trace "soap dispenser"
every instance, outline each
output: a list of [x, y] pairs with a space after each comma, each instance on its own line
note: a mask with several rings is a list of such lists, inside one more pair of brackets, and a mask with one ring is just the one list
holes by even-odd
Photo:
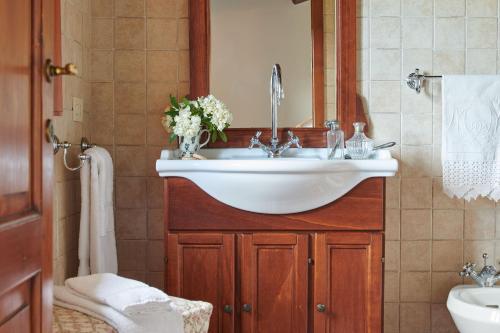
[[327, 141], [327, 158], [331, 160], [333, 159], [337, 160], [344, 159], [344, 132], [340, 128], [339, 122], [335, 120], [329, 120], [325, 122], [325, 126], [329, 128], [328, 132], [326, 133]]

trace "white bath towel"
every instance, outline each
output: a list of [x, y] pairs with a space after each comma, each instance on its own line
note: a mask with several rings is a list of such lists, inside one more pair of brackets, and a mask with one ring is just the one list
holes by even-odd
[[90, 156], [90, 163], [85, 163], [80, 172], [81, 188], [81, 209], [79, 243], [79, 264], [78, 275], [82, 276], [94, 273], [117, 273], [117, 259], [116, 242], [114, 228], [113, 197], [113, 166], [111, 157], [105, 149], [100, 147], [94, 147], [87, 150], [85, 153]]
[[160, 310], [145, 313], [143, 312], [129, 316], [123, 314], [106, 305], [100, 304], [79, 296], [71, 291], [68, 287], [62, 286], [54, 286], [54, 304], [63, 307], [79, 311], [104, 321], [113, 327], [120, 333], [184, 333], [184, 326], [182, 314], [174, 311]]
[[80, 277], [70, 278], [65, 281], [65, 285], [75, 293], [92, 301], [109, 306], [116, 310], [125, 314], [130, 315], [142, 311], [148, 311], [153, 308], [168, 306], [169, 298], [164, 292], [139, 281], [134, 280], [121, 277], [111, 273], [104, 273], [100, 274], [94, 274]]
[[489, 197], [494, 200], [500, 199], [500, 167], [499, 163], [500, 143], [500, 133], [498, 129], [500, 113], [500, 76], [464, 76], [450, 75], [443, 78], [442, 156], [443, 178], [443, 189], [448, 195], [469, 200], [481, 196]]

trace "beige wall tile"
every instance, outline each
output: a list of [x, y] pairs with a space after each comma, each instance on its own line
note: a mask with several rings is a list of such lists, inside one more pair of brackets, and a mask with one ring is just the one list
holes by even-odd
[[385, 270], [388, 271], [399, 271], [400, 267], [400, 242], [398, 241], [386, 241], [385, 244]]
[[432, 144], [432, 136], [433, 132], [432, 121], [432, 114], [408, 114], [402, 114], [402, 143], [406, 145], [427, 145]]
[[431, 276], [430, 272], [401, 272], [401, 293], [400, 302], [429, 302], [431, 297]]
[[158, 81], [163, 82], [177, 82], [178, 78], [179, 56], [178, 52], [172, 51], [147, 51], [147, 78], [148, 82]]
[[97, 17], [112, 17], [114, 12], [113, 10], [114, 6], [114, 0], [91, 0], [91, 8], [92, 16]]
[[370, 39], [372, 48], [395, 48], [393, 49], [400, 48], [401, 44], [401, 23], [399, 17], [383, 17], [379, 18], [372, 18], [370, 27], [371, 29]]
[[399, 240], [400, 238], [400, 222], [401, 218], [399, 209], [386, 209], [385, 212], [385, 232], [386, 240]]
[[396, 209], [400, 207], [400, 191], [401, 179], [397, 177], [391, 177], [386, 179], [386, 208], [396, 208]]
[[91, 45], [93, 49], [112, 49], [114, 41], [113, 30], [114, 32], [113, 25], [113, 19], [107, 18], [94, 18], [92, 21], [92, 27], [91, 31], [92, 39], [92, 43]]
[[180, 18], [187, 18], [188, 16], [188, 0], [177, 0], [176, 5], [177, 17]]
[[147, 126], [147, 144], [150, 145], [163, 146], [167, 146], [169, 139], [169, 133], [166, 132], [161, 123], [161, 116], [152, 115], [148, 115]]
[[455, 74], [465, 74], [465, 50], [435, 50], [433, 57], [433, 73], [441, 73], [438, 75]]
[[433, 212], [433, 239], [440, 240], [459, 239], [463, 239], [464, 213], [462, 210], [439, 210], [435, 209]]
[[116, 176], [122, 177], [123, 176], [147, 176], [146, 165], [146, 150], [144, 146], [115, 146], [115, 168]]
[[165, 254], [164, 249], [164, 242], [160, 240], [161, 241], [148, 241], [147, 252], [147, 258], [148, 262], [147, 269], [154, 272], [163, 272], [165, 264], [164, 261]]
[[435, 24], [435, 49], [463, 49], [465, 46], [465, 22], [464, 18], [437, 18]]
[[407, 18], [403, 20], [402, 25], [402, 32], [403, 48], [414, 48], [418, 49], [433, 48], [433, 18], [431, 17], [427, 18], [417, 17], [415, 18]]
[[164, 239], [164, 226], [163, 213], [163, 209], [149, 209], [147, 215], [147, 221], [148, 239], [153, 240], [160, 240]]
[[170, 17], [175, 18], [177, 14], [177, 9], [176, 0], [146, 0], [146, 12], [148, 17]]
[[458, 285], [463, 283], [463, 279], [455, 272], [432, 272], [432, 303], [446, 303], [449, 292], [454, 286]]
[[115, 113], [126, 114], [144, 114], [146, 110], [146, 85], [144, 82], [125, 83], [115, 83], [115, 100], [114, 105]]
[[399, 281], [399, 272], [389, 272], [389, 271], [384, 273], [384, 302], [399, 302], [399, 288], [400, 290]]
[[114, 130], [114, 126], [113, 115], [108, 113], [97, 113], [92, 115], [92, 125], [90, 131], [90, 138], [92, 143], [99, 145], [112, 145], [114, 141], [114, 136], [113, 138]]
[[[178, 59], [179, 63], [178, 72], [178, 80], [181, 81], [189, 81], [190, 75], [190, 62], [189, 51], [181, 51], [180, 50]], [[334, 97], [329, 97], [327, 93], [327, 100], [332, 100], [333, 98]]]
[[115, 0], [115, 12], [116, 16], [123, 17], [139, 17], [144, 16], [145, 10], [144, 0]]
[[483, 49], [467, 49], [466, 73], [476, 75], [492, 75], [496, 74], [496, 67], [497, 53], [496, 49], [487, 50]]
[[147, 184], [147, 208], [163, 208], [163, 179], [159, 177], [149, 177]]
[[435, 0], [435, 10], [436, 16], [441, 17], [446, 17], [465, 16], [465, 0]]
[[95, 114], [96, 113], [108, 113], [112, 114], [113, 110], [113, 83], [109, 82], [103, 83], [97, 82], [91, 84], [91, 96], [92, 94], [91, 103], [91, 113]]
[[401, 0], [402, 4], [402, 11], [404, 16], [431, 16], [433, 13], [433, 0]]
[[177, 40], [178, 44], [178, 48], [181, 50], [185, 50], [189, 49], [189, 20], [187, 19], [181, 19], [179, 20], [178, 21], [178, 36]]
[[144, 49], [145, 45], [145, 40], [146, 36], [145, 29], [145, 18], [117, 18], [115, 21], [115, 49], [136, 49], [140, 50]]
[[399, 333], [399, 303], [384, 303], [384, 333]]
[[431, 241], [401, 241], [401, 271], [421, 271], [426, 272], [430, 271], [431, 267]]
[[399, 80], [401, 73], [401, 57], [400, 50], [384, 49], [375, 49], [371, 51], [371, 59], [370, 66], [371, 80]]
[[401, 185], [401, 202], [402, 208], [410, 208], [416, 209], [427, 208], [431, 208], [432, 204], [432, 178], [403, 178]]
[[400, 10], [400, 1], [388, 0], [372, 0], [371, 3], [371, 10], [372, 16], [376, 17], [379, 16], [400, 16], [401, 11]]
[[432, 333], [459, 333], [455, 326], [452, 319], [450, 314], [445, 304], [432, 304], [431, 307], [432, 329]]
[[147, 242], [143, 240], [118, 240], [117, 243], [118, 263], [118, 267], [119, 271], [142, 271], [146, 269], [146, 265], [147, 259], [146, 250]]
[[401, 211], [401, 236], [403, 240], [427, 240], [431, 239], [431, 219], [432, 217], [431, 210], [424, 209], [416, 210], [409, 210], [405, 209]]
[[467, 21], [467, 48], [483, 49], [492, 49], [497, 47], [497, 39], [498, 35], [497, 30], [497, 18], [469, 18]]
[[117, 239], [122, 240], [144, 240], [146, 237], [146, 231], [147, 227], [146, 220], [146, 209], [117, 209], [115, 215], [116, 231], [116, 235]]
[[109, 51], [93, 50], [91, 56], [91, 77], [93, 81], [109, 82], [113, 80], [113, 52]]
[[149, 146], [145, 149], [147, 150], [146, 165], [146, 171], [148, 176], [158, 176], [158, 174], [156, 170], [156, 162], [158, 159], [160, 155], [163, 148], [164, 147], [156, 146]]
[[442, 209], [464, 209], [464, 199], [451, 198], [443, 192], [442, 183], [442, 178], [433, 178], [433, 208]]
[[401, 172], [403, 177], [427, 177], [432, 176], [432, 146], [429, 145], [425, 146], [412, 146], [402, 145], [402, 159], [400, 164]]
[[115, 117], [115, 144], [122, 145], [141, 145], [145, 144], [146, 140], [146, 120], [144, 115], [119, 115]]
[[461, 240], [444, 240], [442, 241], [433, 241], [432, 246], [432, 269], [434, 272], [441, 271], [454, 271], [458, 272], [463, 265], [463, 244]]
[[114, 54], [115, 62], [114, 73], [116, 81], [128, 82], [145, 81], [145, 52], [141, 51], [133, 51], [117, 50]]
[[480, 240], [472, 241], [466, 240], [468, 241], [464, 241], [464, 262], [471, 262], [476, 263], [480, 265], [484, 262], [482, 257], [483, 253], [488, 253], [491, 259], [494, 252], [495, 246], [494, 241], [486, 240]]
[[495, 239], [495, 209], [475, 209], [473, 210], [465, 210], [464, 229], [464, 238], [470, 240], [474, 240]]
[[169, 95], [178, 96], [177, 91], [177, 84], [173, 83], [153, 82], [147, 82], [147, 110], [153, 114], [162, 115], [164, 111], [170, 104]]
[[371, 137], [378, 142], [383, 142], [394, 141], [397, 143], [401, 143], [401, 125], [400, 127], [401, 116], [400, 114], [388, 113], [373, 113], [369, 115], [370, 123], [370, 128], [369, 128]]
[[431, 328], [431, 321], [430, 304], [426, 303], [402, 303], [400, 306], [400, 319], [401, 333], [417, 333], [430, 332]]
[[473, 17], [494, 17], [498, 16], [497, 8], [498, 4], [496, 0], [467, 0], [466, 4], [467, 6], [467, 15]]
[[371, 81], [370, 92], [370, 101], [369, 108], [370, 112], [395, 113], [400, 113], [400, 107], [401, 85], [400, 81]]
[[116, 208], [122, 208], [126, 209], [137, 208], [146, 208], [146, 194], [147, 196], [146, 178], [134, 177], [118, 177], [115, 179], [116, 185]]
[[170, 50], [175, 50], [177, 46], [177, 39], [180, 34], [178, 32], [178, 21], [174, 19], [154, 19], [152, 18], [147, 20], [147, 49]]

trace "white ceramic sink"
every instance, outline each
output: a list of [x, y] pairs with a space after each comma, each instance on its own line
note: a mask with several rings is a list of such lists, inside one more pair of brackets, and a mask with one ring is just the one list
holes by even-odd
[[487, 287], [483, 288], [472, 285], [460, 285], [455, 287], [450, 291], [447, 302], [447, 306], [458, 329], [462, 333], [496, 333], [500, 332], [500, 287]]
[[269, 159], [259, 149], [228, 148], [226, 149], [203, 149], [199, 152], [208, 160], [177, 160], [175, 151], [163, 150], [160, 158], [156, 163], [156, 169], [161, 177], [181, 177], [189, 179], [214, 198], [233, 207], [253, 212], [275, 214], [295, 213], [318, 208], [341, 197], [363, 180], [372, 177], [383, 177], [394, 176], [398, 168], [398, 163], [387, 150], [379, 150], [368, 160], [326, 160], [326, 148], [289, 149], [282, 158]]

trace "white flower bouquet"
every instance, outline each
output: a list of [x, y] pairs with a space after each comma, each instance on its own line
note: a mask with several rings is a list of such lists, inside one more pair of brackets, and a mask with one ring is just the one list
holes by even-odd
[[194, 137], [198, 135], [202, 129], [208, 130], [212, 142], [215, 142], [219, 137], [222, 141], [227, 142], [227, 137], [224, 130], [230, 126], [233, 118], [232, 114], [224, 104], [212, 95], [198, 98], [197, 100], [191, 101], [185, 98], [179, 102], [174, 96], [170, 96], [171, 107], [165, 110], [162, 120], [163, 127], [170, 133], [170, 140], [171, 142], [180, 137]]

